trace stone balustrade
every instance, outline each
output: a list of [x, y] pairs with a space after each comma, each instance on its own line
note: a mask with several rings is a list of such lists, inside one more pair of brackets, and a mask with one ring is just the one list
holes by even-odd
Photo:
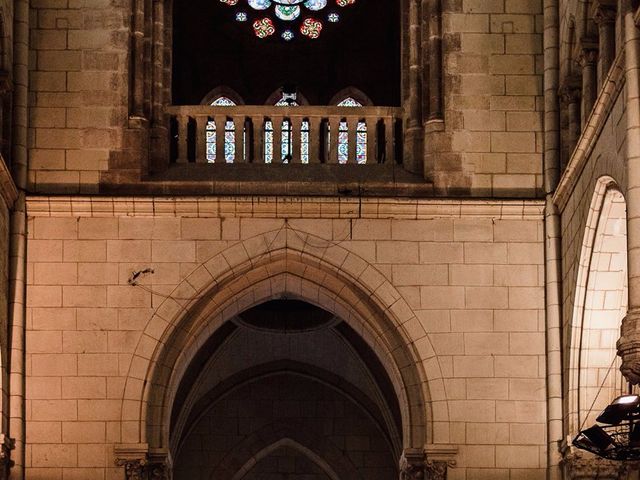
[[337, 164], [373, 164], [401, 162], [402, 127], [401, 122], [403, 112], [401, 108], [387, 107], [287, 106], [172, 106], [167, 109], [170, 119], [171, 143], [171, 163], [314, 163]]

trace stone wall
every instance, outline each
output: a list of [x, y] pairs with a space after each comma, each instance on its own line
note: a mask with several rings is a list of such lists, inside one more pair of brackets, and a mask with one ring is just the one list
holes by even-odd
[[123, 2], [107, 0], [92, 1], [78, 0], [41, 0], [31, 3], [29, 138], [29, 180], [30, 188], [39, 191], [86, 193], [96, 192], [100, 172], [107, 169], [110, 152], [119, 149], [128, 112], [128, 62], [129, 35], [128, 26], [130, 14]]
[[[398, 326], [424, 372], [428, 394], [426, 443], [460, 446], [453, 478], [493, 478], [521, 474], [544, 478], [545, 401], [542, 204], [535, 202], [485, 202], [284, 198], [133, 198], [33, 197], [29, 198], [27, 365], [27, 462], [29, 479], [101, 478], [105, 471], [114, 476], [113, 445], [139, 442], [140, 399], [123, 401], [125, 385], [136, 386], [142, 358], [150, 356], [167, 322], [151, 315], [175, 310], [164, 296], [190, 297], [217, 278], [206, 271], [228, 263], [234, 269], [248, 257], [263, 262], [274, 245], [273, 232], [285, 232], [290, 250], [305, 251], [339, 275], [372, 285], [370, 294], [403, 324]], [[132, 272], [151, 267], [155, 273], [144, 280], [144, 288], [127, 284]]]
[[439, 142], [432, 147], [441, 154], [435, 156], [435, 186], [438, 191], [455, 193], [459, 188], [477, 196], [535, 196], [542, 188], [542, 2], [538, 0], [517, 0], [497, 1], [465, 0], [457, 2], [443, 2], [456, 7], [444, 12], [445, 59], [444, 64], [446, 111], [445, 115], [446, 135], [437, 134], [432, 140]]

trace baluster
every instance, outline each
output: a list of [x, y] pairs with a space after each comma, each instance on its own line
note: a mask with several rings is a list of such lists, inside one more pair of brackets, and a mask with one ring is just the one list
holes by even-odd
[[188, 129], [189, 117], [185, 115], [180, 115], [177, 117], [178, 121], [178, 155], [176, 161], [178, 163], [188, 163]]
[[321, 119], [316, 117], [309, 117], [309, 163], [320, 163], [320, 147], [321, 131], [320, 127], [321, 123]]
[[302, 121], [302, 117], [291, 117], [290, 121], [291, 129], [291, 135], [290, 139], [291, 145], [291, 152], [292, 158], [290, 162], [293, 163], [301, 163], [301, 139]]
[[338, 145], [340, 130], [339, 132], [340, 121], [340, 117], [333, 116], [329, 118], [330, 138], [329, 153], [327, 161], [328, 164], [338, 164]]
[[357, 164], [357, 134], [358, 118], [354, 117], [347, 118], [348, 126], [348, 154], [347, 163]]
[[388, 116], [384, 118], [385, 142], [385, 163], [390, 164], [395, 161], [394, 154], [394, 130], [393, 126], [394, 122], [394, 118], [392, 116]]
[[254, 155], [253, 160], [254, 163], [264, 163], [264, 120], [262, 116], [252, 116], [253, 142], [253, 151]]
[[277, 164], [281, 164], [283, 159], [282, 150], [282, 127], [283, 117], [279, 116], [272, 116], [273, 130], [273, 163]]
[[369, 164], [376, 164], [377, 162], [376, 154], [377, 148], [377, 121], [376, 117], [366, 117], [366, 125], [367, 129], [366, 134], [366, 150], [367, 154], [366, 163]]
[[247, 160], [245, 159], [244, 144], [244, 139], [245, 119], [243, 115], [239, 117], [234, 117], [233, 120], [235, 127], [235, 156], [234, 163], [243, 163]]
[[206, 136], [207, 133], [206, 129], [208, 121], [208, 116], [196, 116], [196, 132], [195, 136], [196, 146], [196, 155], [195, 159], [196, 163], [207, 163], [206, 152], [206, 145], [207, 147]]
[[221, 116], [219, 115], [215, 117], [216, 133], [215, 138], [216, 150], [216, 154], [215, 163], [226, 163], [225, 146], [226, 120], [226, 116]]

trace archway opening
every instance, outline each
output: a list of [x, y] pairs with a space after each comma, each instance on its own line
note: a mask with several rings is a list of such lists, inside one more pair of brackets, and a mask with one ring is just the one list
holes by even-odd
[[570, 396], [573, 400], [569, 429], [574, 435], [583, 425], [592, 425], [600, 412], [617, 396], [628, 392], [627, 384], [619, 369], [621, 360], [617, 355], [616, 343], [620, 333], [620, 327], [627, 310], [627, 261], [626, 204], [623, 195], [613, 185], [602, 182], [594, 197], [584, 242], [576, 298], [573, 339], [574, 344], [570, 382]]
[[[173, 475], [176, 480], [187, 479], [201, 480], [270, 478], [282, 480], [304, 475], [314, 479], [358, 479], [391, 480], [397, 478], [397, 461], [402, 450], [402, 418], [400, 406], [389, 375], [375, 353], [347, 322], [328, 311], [302, 300], [285, 297], [259, 303], [244, 310], [222, 325], [200, 348], [182, 377], [173, 402], [169, 432], [170, 450], [174, 460]], [[293, 440], [300, 448], [279, 445], [286, 439]]]

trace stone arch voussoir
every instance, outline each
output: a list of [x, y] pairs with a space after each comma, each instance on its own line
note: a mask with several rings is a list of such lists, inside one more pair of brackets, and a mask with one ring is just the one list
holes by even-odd
[[284, 295], [294, 295], [328, 310], [348, 322], [379, 355], [395, 386], [400, 385], [402, 389], [398, 396], [404, 397], [403, 416], [404, 446], [422, 448], [424, 444], [433, 442], [433, 423], [449, 423], [441, 368], [429, 339], [407, 303], [389, 281], [373, 266], [354, 253], [339, 245], [287, 227], [261, 234], [235, 244], [202, 264], [189, 275], [157, 309], [144, 330], [133, 357], [125, 387], [122, 413], [124, 443], [148, 442], [152, 448], [168, 446], [168, 434], [166, 430], [167, 402], [175, 391], [180, 375], [203, 343], [222, 323], [255, 304]]

